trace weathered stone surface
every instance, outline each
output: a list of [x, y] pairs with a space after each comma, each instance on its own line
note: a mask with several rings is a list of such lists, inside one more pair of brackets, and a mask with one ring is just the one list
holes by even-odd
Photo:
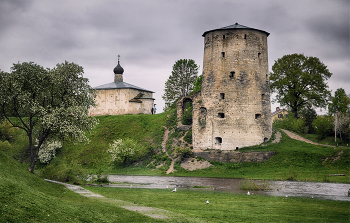
[[111, 115], [134, 114], [141, 114], [139, 113], [147, 114], [151, 114], [151, 109], [153, 106], [153, 100], [140, 98], [137, 102], [130, 101], [134, 98], [141, 93], [147, 97], [152, 98], [152, 94], [151, 92], [136, 90], [138, 89], [108, 89], [104, 90], [97, 90], [96, 93], [97, 95], [94, 102], [98, 105], [94, 108], [90, 108], [90, 115]]
[[[205, 149], [234, 150], [244, 147], [260, 144], [270, 139], [272, 132], [270, 94], [268, 68], [267, 33], [259, 30], [249, 28], [245, 29], [212, 30], [205, 33], [202, 91], [191, 98], [193, 105], [193, 122], [192, 126], [193, 136], [193, 148], [205, 150]], [[178, 106], [178, 118], [182, 115], [185, 98], [179, 101]]]
[[228, 151], [214, 150], [210, 150], [208, 151], [201, 151], [193, 152], [193, 155], [196, 156], [202, 157], [209, 161], [215, 161], [224, 162], [235, 163], [256, 162], [261, 162], [268, 161], [270, 158], [274, 153], [272, 152], [250, 152]]

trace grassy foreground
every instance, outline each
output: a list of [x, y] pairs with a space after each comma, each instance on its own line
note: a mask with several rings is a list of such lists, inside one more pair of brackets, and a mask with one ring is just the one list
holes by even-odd
[[[107, 197], [133, 202], [147, 206], [155, 207], [182, 214], [196, 219], [200, 219], [206, 222], [349, 222], [349, 211], [350, 206], [349, 202], [345, 202], [321, 200], [306, 198], [291, 198], [264, 196], [246, 195], [207, 191], [179, 190], [175, 193], [171, 193], [171, 189], [139, 189], [117, 188], [85, 187], [89, 190]], [[209, 200], [210, 204], [206, 204], [206, 200]]]
[[63, 186], [49, 183], [35, 175], [28, 172], [23, 165], [14, 160], [0, 151], [0, 222], [162, 222], [143, 215], [138, 213], [126, 210], [117, 206], [93, 199], [85, 198], [67, 189]]

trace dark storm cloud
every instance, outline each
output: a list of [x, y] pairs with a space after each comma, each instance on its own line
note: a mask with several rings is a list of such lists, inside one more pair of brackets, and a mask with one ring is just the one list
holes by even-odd
[[193, 59], [202, 68], [204, 44], [202, 34], [206, 31], [238, 23], [246, 26], [263, 30], [272, 34], [268, 37], [269, 57], [269, 66], [273, 65], [274, 61], [286, 54], [303, 53], [307, 56], [315, 56], [325, 63], [333, 74], [329, 84], [333, 91], [342, 86], [349, 94], [349, 1], [316, 0], [294, 1], [266, 0], [173, 0], [169, 1], [155, 0], [78, 0], [44, 1], [40, 0], [28, 1], [11, 0], [5, 1], [0, 0], [0, 69], [8, 70], [14, 62], [33, 61], [46, 67], [51, 67], [66, 60], [77, 63], [83, 66], [92, 86], [96, 86], [113, 81], [113, 68], [117, 65], [118, 54], [121, 54], [121, 64], [125, 70], [124, 81], [156, 92], [155, 97], [160, 109], [164, 106], [161, 98], [166, 80], [170, 74], [175, 61], [182, 58]]
[[24, 12], [29, 8], [33, 1], [29, 0], [15, 0], [17, 1], [9, 0], [0, 0], [0, 35], [6, 32], [7, 29], [17, 23], [18, 15], [18, 14], [22, 14]]

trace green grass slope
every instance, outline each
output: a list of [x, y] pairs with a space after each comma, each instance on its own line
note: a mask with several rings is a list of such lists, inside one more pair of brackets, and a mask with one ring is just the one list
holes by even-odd
[[[349, 222], [349, 202], [333, 201], [307, 198], [293, 197], [280, 197], [251, 195], [251, 196], [237, 194], [209, 191], [180, 189], [175, 193], [170, 192], [173, 189], [140, 189], [118, 188], [90, 187], [86, 188], [90, 190], [110, 198], [118, 199], [133, 202], [147, 206], [155, 207], [181, 214], [197, 219], [201, 219], [205, 222]], [[209, 200], [209, 204], [206, 204], [206, 200]]]
[[[214, 166], [202, 170], [188, 171], [182, 169], [174, 174], [185, 176], [200, 176], [240, 178], [255, 179], [280, 180], [314, 181], [323, 182], [327, 182], [350, 183], [350, 149], [347, 147], [331, 147], [314, 145], [289, 138], [283, 131], [281, 142], [274, 144], [270, 144], [266, 146], [255, 146], [241, 149], [240, 152], [261, 151], [272, 151], [275, 153], [268, 162], [254, 163], [221, 163], [213, 162]], [[328, 176], [333, 174], [345, 174], [345, 176]]]
[[95, 117], [99, 120], [99, 125], [95, 128], [89, 136], [90, 143], [86, 144], [75, 144], [72, 142], [65, 144], [61, 152], [60, 158], [62, 158], [70, 162], [72, 161], [76, 161], [84, 166], [88, 168], [106, 168], [106, 164], [110, 163], [110, 156], [107, 152], [108, 146], [115, 140], [129, 138], [134, 140], [150, 149], [154, 149], [161, 146], [164, 129], [162, 126], [166, 124], [166, 113], [163, 113], [155, 115], [146, 115], [142, 114], [136, 115], [102, 116]]
[[[61, 175], [69, 174], [74, 175], [83, 175], [83, 173], [94, 173], [103, 172], [107, 174], [157, 175], [165, 175], [165, 166], [159, 169], [153, 169], [157, 164], [146, 167], [151, 161], [163, 159], [164, 153], [159, 154], [164, 130], [163, 125], [171, 129], [175, 129], [176, 112], [172, 111], [154, 115], [143, 115], [97, 116], [99, 124], [88, 136], [90, 144], [75, 144], [71, 142], [65, 142], [63, 147], [49, 165], [38, 165], [39, 172], [46, 172], [46, 177], [53, 176], [59, 171]], [[282, 132], [282, 138], [280, 142], [275, 144], [269, 143], [263, 146], [254, 146], [240, 149], [239, 152], [264, 151], [272, 151], [276, 154], [271, 157], [269, 161], [260, 163], [226, 163], [212, 162], [213, 166], [202, 170], [188, 171], [180, 167], [179, 163], [175, 164], [176, 171], [171, 175], [182, 176], [198, 176], [278, 180], [287, 180], [310, 181], [327, 182], [350, 183], [350, 147], [331, 147], [314, 145], [292, 139]], [[116, 140], [130, 138], [136, 141], [146, 148], [147, 153], [141, 158], [142, 162], [126, 166], [116, 166], [111, 164], [111, 158], [107, 151], [109, 144]], [[171, 145], [172, 137], [181, 137], [185, 133], [178, 130], [170, 134], [167, 144]], [[12, 146], [18, 148], [24, 143], [23, 137], [19, 137]], [[345, 174], [345, 176], [328, 176], [335, 174]], [[52, 180], [58, 180], [54, 176]], [[172, 151], [168, 151], [170, 155]]]
[[24, 166], [2, 152], [0, 147], [0, 222], [159, 222], [156, 220], [134, 212], [129, 211], [113, 205], [93, 199], [83, 197], [67, 189], [63, 186], [49, 183], [34, 174], [29, 173]]

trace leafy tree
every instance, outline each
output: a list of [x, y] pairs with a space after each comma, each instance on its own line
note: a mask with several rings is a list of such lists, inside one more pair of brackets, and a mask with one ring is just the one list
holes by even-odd
[[339, 134], [341, 139], [342, 139], [342, 133], [345, 133], [346, 129], [350, 128], [349, 127], [350, 113], [349, 115], [350, 109], [350, 99], [346, 94], [345, 90], [342, 88], [340, 88], [335, 91], [334, 96], [335, 97], [331, 97], [331, 100], [328, 106], [329, 112], [330, 114], [334, 114], [334, 123], [335, 141], [338, 134]]
[[329, 102], [328, 109], [330, 114], [334, 114], [337, 112], [345, 113], [349, 112], [350, 106], [350, 99], [343, 88], [340, 88], [336, 90], [334, 94], [334, 97], [331, 97], [330, 104]]
[[60, 140], [71, 139], [78, 142], [89, 141], [85, 135], [85, 130], [90, 130], [97, 124], [97, 120], [89, 115], [88, 111], [89, 107], [95, 105], [94, 100], [95, 95], [93, 90], [88, 84], [88, 79], [83, 78], [83, 68], [77, 64], [66, 62], [58, 64], [52, 69], [46, 69], [41, 66], [31, 62], [18, 63], [13, 66], [10, 73], [0, 71], [0, 121], [6, 119], [12, 126], [17, 127], [25, 131], [28, 137], [30, 153], [30, 166], [29, 171], [33, 172], [37, 161], [39, 152], [46, 141], [50, 139], [55, 139]]
[[165, 110], [168, 110], [173, 103], [177, 100], [189, 94], [193, 88], [193, 83], [196, 81], [199, 67], [194, 60], [190, 59], [181, 59], [176, 61], [173, 67], [172, 73], [169, 77], [165, 84], [165, 94], [161, 96], [165, 102]]
[[201, 75], [199, 76], [198, 76], [196, 80], [193, 85], [194, 85], [194, 87], [191, 93], [192, 94], [196, 93], [197, 92], [201, 91], [202, 85], [202, 75]]
[[313, 130], [312, 124], [313, 120], [317, 117], [317, 112], [313, 109], [311, 105], [306, 105], [299, 113], [301, 118], [305, 121], [305, 125], [306, 129], [305, 133], [314, 133], [314, 128]]
[[312, 125], [315, 131], [318, 136], [318, 140], [319, 138], [320, 140], [325, 138], [331, 134], [332, 134], [333, 122], [333, 117], [329, 116], [317, 116], [317, 118], [313, 121]]
[[315, 107], [326, 107], [330, 92], [328, 89], [327, 81], [332, 75], [324, 64], [316, 57], [307, 57], [302, 54], [293, 54], [289, 55], [286, 55], [276, 61], [272, 68], [273, 73], [270, 74], [270, 88], [273, 93], [277, 93], [275, 101], [279, 102], [283, 106], [288, 106], [295, 117], [298, 117], [298, 112], [305, 106], [309, 104]]

